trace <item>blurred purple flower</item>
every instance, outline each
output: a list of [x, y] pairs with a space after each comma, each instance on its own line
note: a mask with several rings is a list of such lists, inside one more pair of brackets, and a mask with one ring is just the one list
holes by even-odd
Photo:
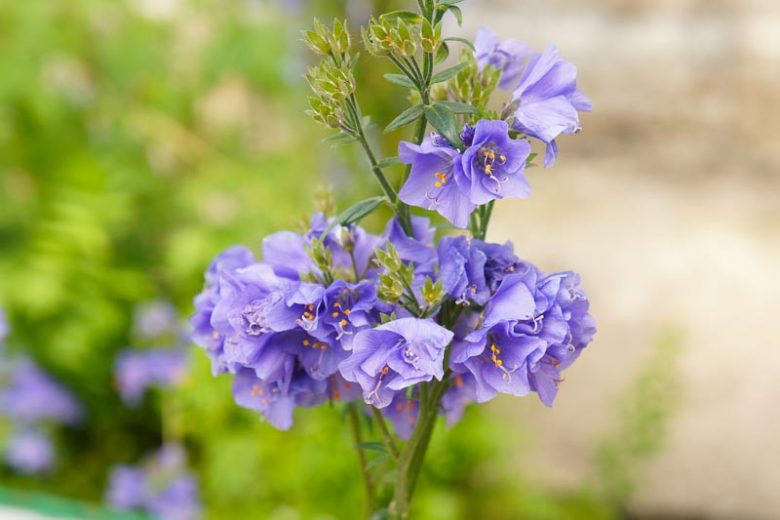
[[502, 42], [497, 34], [488, 28], [483, 27], [479, 29], [474, 43], [475, 53], [480, 72], [484, 70], [486, 66], [491, 66], [501, 72], [499, 87], [505, 90], [510, 90], [516, 83], [523, 70], [525, 60], [534, 53], [532, 48], [519, 40], [509, 39]]
[[33, 474], [42, 473], [50, 470], [54, 462], [54, 449], [49, 438], [37, 430], [25, 428], [11, 434], [5, 447], [5, 459], [8, 465], [20, 473], [27, 474]]
[[110, 474], [105, 500], [113, 508], [119, 510], [136, 510], [143, 511], [162, 520], [194, 520], [201, 517], [202, 506], [200, 502], [198, 485], [196, 479], [186, 470], [186, 458], [183, 448], [176, 444], [167, 444], [159, 451], [146, 459], [140, 467], [122, 465], [114, 467]]
[[362, 388], [365, 401], [381, 409], [390, 404], [395, 393], [417, 383], [442, 378], [444, 350], [454, 334], [429, 319], [402, 318], [371, 329], [358, 332], [353, 344], [353, 354], [338, 367], [346, 380], [358, 383]]
[[546, 50], [531, 57], [518, 85], [513, 93], [512, 99], [517, 105], [514, 114], [514, 128], [528, 135], [536, 138], [547, 144], [545, 167], [552, 167], [557, 157], [558, 149], [555, 139], [561, 134], [575, 134], [581, 129], [578, 112], [590, 112], [592, 108], [591, 101], [577, 87], [577, 68], [571, 63], [563, 60], [557, 47], [551, 45]]
[[168, 302], [162, 301], [155, 301], [140, 305], [135, 312], [133, 332], [141, 341], [154, 341], [158, 343], [166, 341], [174, 345], [180, 344], [187, 334], [179, 319], [178, 312], [174, 306]]
[[151, 387], [166, 388], [178, 386], [186, 377], [188, 369], [188, 354], [183, 350], [155, 349], [153, 350], [126, 350], [118, 355], [115, 366], [115, 378], [121, 397], [125, 403], [134, 405], [139, 403], [147, 389]]
[[82, 418], [83, 411], [80, 405], [68, 391], [39, 368], [31, 359], [23, 358], [7, 362], [9, 380], [5, 386], [0, 387], [0, 414], [5, 416], [12, 420], [28, 424], [39, 421], [50, 421], [67, 424], [75, 424]]

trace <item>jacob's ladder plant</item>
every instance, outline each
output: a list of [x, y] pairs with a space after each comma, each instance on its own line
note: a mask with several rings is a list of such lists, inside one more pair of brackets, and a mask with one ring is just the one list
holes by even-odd
[[[386, 133], [414, 124], [413, 140], [399, 142], [397, 157], [379, 158], [369, 139], [369, 119], [361, 111], [354, 72], [359, 56], [345, 24], [337, 19], [330, 27], [315, 20], [313, 29], [304, 32], [304, 41], [321, 61], [305, 75], [312, 90], [309, 115], [334, 131], [333, 141], [357, 144], [363, 151], [383, 194], [362, 201], [334, 218], [317, 212], [305, 234], [283, 231], [264, 238], [261, 259], [244, 247], [233, 247], [216, 257], [206, 273], [206, 287], [195, 299], [194, 338], [212, 359], [214, 374], [230, 373], [236, 404], [256, 411], [279, 430], [291, 428], [294, 408], [342, 402], [355, 440], [366, 497], [366, 516], [406, 518], [438, 416], [455, 423], [468, 403], [485, 403], [500, 393], [522, 396], [535, 392], [546, 406], [552, 405], [564, 372], [578, 357], [596, 332], [587, 299], [575, 272], [546, 274], [514, 254], [512, 245], [485, 242], [495, 200], [530, 196], [526, 171], [534, 162], [533, 143], [544, 144], [544, 167], [552, 166], [558, 154], [557, 137], [580, 131], [579, 112], [591, 110], [590, 101], [577, 87], [575, 66], [564, 60], [554, 45], [539, 53], [517, 40], [503, 41], [484, 28], [474, 41], [442, 35], [442, 20], [449, 14], [461, 19], [460, 0], [417, 0], [417, 11], [396, 11], [373, 18], [361, 30], [363, 59], [387, 59], [398, 71], [384, 77], [411, 95], [412, 105], [386, 126]], [[382, 234], [371, 234], [357, 223], [385, 203], [395, 212]], [[426, 212], [436, 212], [461, 231], [437, 240]], [[498, 88], [510, 91], [505, 106], [490, 106], [492, 95]], [[377, 488], [385, 475], [395, 475], [392, 494], [380, 494]], [[371, 421], [383, 444], [366, 442], [365, 422]], [[441, 67], [455, 46], [462, 46], [457, 65]], [[413, 217], [410, 207], [425, 209]]]

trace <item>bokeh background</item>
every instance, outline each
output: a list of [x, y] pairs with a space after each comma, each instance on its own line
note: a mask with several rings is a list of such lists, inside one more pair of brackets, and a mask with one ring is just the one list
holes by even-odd
[[[580, 85], [594, 101], [595, 113], [584, 117], [584, 133], [561, 140], [562, 155], [554, 170], [531, 170], [532, 199], [498, 204], [490, 239], [514, 241], [518, 252], [547, 270], [572, 268], [582, 273], [600, 329], [596, 341], [570, 371], [552, 411], [533, 399], [503, 398], [469, 411], [459, 426], [438, 430], [420, 490], [417, 517], [426, 519], [775, 518], [780, 508], [780, 450], [776, 448], [780, 419], [775, 400], [780, 391], [780, 351], [772, 311], [780, 294], [780, 10], [773, 0], [467, 0], [463, 5], [465, 25], [447, 30], [471, 38], [481, 24], [541, 48], [553, 42], [580, 68]], [[304, 116], [305, 92], [301, 77], [308, 59], [297, 33], [313, 14], [349, 16], [357, 25], [373, 10], [406, 5], [402, 0], [313, 1], [229, 0], [80, 0], [36, 2], [0, 1], [0, 302], [13, 326], [8, 349], [28, 353], [73, 391], [88, 411], [86, 424], [57, 432], [57, 468], [36, 479], [0, 469], [0, 517], [21, 518], [19, 507], [44, 513], [107, 519], [100, 506], [110, 466], [134, 461], [159, 446], [172, 409], [198, 478], [209, 518], [308, 519], [357, 518], [361, 499], [353, 452], [338, 412], [327, 408], [298, 413], [293, 431], [282, 434], [233, 404], [226, 378], [212, 378], [206, 357], [194, 350], [189, 375], [180, 389], [154, 394], [135, 410], [123, 406], [113, 387], [114, 356], [129, 344], [132, 315], [140, 302], [171, 300], [186, 318], [210, 258], [234, 242], [257, 247], [265, 233], [298, 225], [309, 214], [319, 186], [332, 186], [342, 207], [373, 192], [370, 176], [354, 149], [323, 144], [325, 134]], [[364, 109], [382, 124], [405, 105], [404, 94], [381, 78], [382, 67], [363, 57]]]

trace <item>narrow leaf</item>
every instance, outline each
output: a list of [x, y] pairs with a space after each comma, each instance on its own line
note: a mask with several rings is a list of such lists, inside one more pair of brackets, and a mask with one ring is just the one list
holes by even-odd
[[455, 146], [460, 149], [463, 149], [463, 144], [461, 140], [457, 126], [457, 119], [454, 113], [445, 106], [441, 104], [434, 104], [434, 106], [425, 106], [425, 116], [428, 121], [440, 134], [446, 138]]
[[376, 451], [382, 453], [386, 453], [386, 448], [384, 444], [380, 442], [364, 442], [356, 444], [356, 448], [364, 450]]
[[439, 0], [439, 5], [449, 6], [457, 4], [462, 2], [465, 0]]
[[384, 130], [387, 133], [412, 123], [417, 120], [423, 115], [424, 111], [423, 105], [414, 105], [403, 112], [390, 123]]
[[351, 135], [343, 132], [340, 132], [323, 139], [323, 142], [333, 144], [334, 146], [346, 144], [356, 141], [357, 139]]
[[336, 225], [347, 226], [359, 222], [363, 218], [372, 212], [387, 199], [383, 196], [376, 196], [364, 200], [357, 203], [338, 215], [324, 231], [323, 235], [328, 235]]
[[449, 7], [449, 9], [454, 15], [457, 21], [459, 26], [462, 26], [463, 18], [462, 12], [460, 8], [454, 5], [453, 5]]
[[393, 11], [380, 15], [379, 18], [381, 20], [392, 18], [400, 18], [412, 24], [416, 24], [421, 23], [422, 19], [421, 15], [412, 11], [404, 10], [396, 10], [398, 11]]
[[473, 51], [475, 51], [475, 47], [471, 41], [465, 38], [459, 37], [449, 37], [442, 40], [443, 42], [452, 41], [461, 43], [467, 46]]
[[449, 47], [446, 42], [442, 42], [437, 49], [434, 61], [434, 64], [438, 65], [440, 63], [446, 60], [449, 56], [450, 52]]
[[459, 64], [439, 72], [432, 77], [431, 84], [434, 84], [446, 81], [456, 75], [467, 66], [467, 63], [461, 63]]
[[412, 89], [417, 89], [417, 87], [411, 79], [404, 75], [392, 73], [384, 74], [385, 79], [397, 85]]
[[472, 114], [474, 115], [479, 114], [479, 110], [471, 105], [465, 103], [449, 101], [445, 101], [437, 103], [443, 105], [451, 111], [456, 114]]
[[392, 156], [383, 159], [377, 163], [377, 167], [381, 169], [388, 168], [395, 165], [402, 164], [397, 156]]

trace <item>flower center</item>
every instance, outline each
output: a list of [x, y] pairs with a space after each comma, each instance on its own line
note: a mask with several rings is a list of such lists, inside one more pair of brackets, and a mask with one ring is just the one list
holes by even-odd
[[245, 324], [245, 333], [252, 336], [257, 336], [271, 331], [268, 321], [268, 315], [271, 307], [279, 302], [282, 298], [281, 294], [274, 292], [261, 299], [253, 301], [245, 306], [241, 313], [243, 319]]
[[506, 156], [495, 150], [493, 146], [487, 146], [481, 148], [477, 157], [477, 164], [486, 176], [493, 177], [495, 168], [498, 167], [503, 166], [507, 160]]

